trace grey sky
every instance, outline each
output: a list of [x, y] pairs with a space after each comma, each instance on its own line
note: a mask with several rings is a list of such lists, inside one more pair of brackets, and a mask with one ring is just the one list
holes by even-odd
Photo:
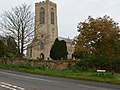
[[[108, 15], [112, 18], [117, 22], [120, 23], [120, 0], [50, 0], [52, 1], [56, 3], [57, 3], [58, 9], [58, 24], [59, 36], [66, 37], [70, 36], [68, 37], [72, 38], [74, 37], [78, 34], [77, 32], [77, 28], [76, 28], [78, 23], [85, 20], [90, 15], [95, 18], [96, 17], [101, 16]], [[10, 10], [12, 6], [13, 7], [17, 5], [21, 5], [20, 4], [24, 3], [24, 2], [32, 5], [34, 11], [34, 3], [37, 2], [44, 1], [42, 0], [0, 0], [0, 12], [1, 14], [3, 10]]]

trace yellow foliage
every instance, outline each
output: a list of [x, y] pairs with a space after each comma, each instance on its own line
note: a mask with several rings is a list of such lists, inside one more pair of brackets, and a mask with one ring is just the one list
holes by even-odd
[[112, 19], [108, 16], [104, 16], [103, 18], [99, 17], [95, 19], [91, 17], [87, 17], [89, 18], [83, 22], [80, 22], [78, 26], [78, 32], [80, 32], [79, 37], [78, 35], [78, 40], [76, 42], [75, 51], [75, 55], [78, 56], [82, 55], [82, 56], [86, 54], [103, 54], [109, 57], [110, 58], [117, 57], [115, 56], [120, 56], [120, 40], [119, 42], [120, 36], [120, 32], [119, 34], [120, 30], [118, 24], [119, 23], [114, 22], [113, 19]]

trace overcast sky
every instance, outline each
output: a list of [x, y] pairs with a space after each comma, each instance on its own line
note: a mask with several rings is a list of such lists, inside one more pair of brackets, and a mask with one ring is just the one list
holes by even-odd
[[[95, 18], [99, 16], [101, 17], [105, 15], [109, 15], [112, 18], [117, 22], [120, 23], [120, 0], [50, 0], [52, 1], [56, 3], [57, 3], [58, 9], [58, 26], [59, 36], [66, 37], [70, 36], [68, 37], [72, 38], [74, 37], [78, 34], [77, 31], [77, 24], [80, 22], [85, 20], [90, 15]], [[3, 10], [9, 10], [12, 8], [10, 7], [15, 7], [17, 5], [21, 5], [23, 3], [27, 3], [32, 5], [33, 11], [34, 9], [34, 4], [37, 2], [44, 1], [42, 0], [0, 0], [0, 12], [1, 14]]]

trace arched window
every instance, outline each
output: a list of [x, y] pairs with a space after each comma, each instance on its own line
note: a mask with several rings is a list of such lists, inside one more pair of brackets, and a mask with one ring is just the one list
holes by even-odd
[[54, 24], [54, 12], [51, 12], [51, 24]]
[[51, 8], [51, 24], [54, 24], [54, 10], [55, 9]]
[[40, 24], [45, 24], [45, 11], [43, 7], [40, 9]]
[[44, 59], [44, 54], [42, 52], [40, 55], [41, 60], [42, 59]]

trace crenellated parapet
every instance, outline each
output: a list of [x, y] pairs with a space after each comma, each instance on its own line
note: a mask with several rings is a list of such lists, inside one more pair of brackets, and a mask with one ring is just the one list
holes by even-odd
[[49, 0], [44, 0], [46, 1], [43, 1], [35, 3], [35, 5], [46, 4], [48, 3], [53, 6], [57, 6], [55, 5], [57, 4]]

